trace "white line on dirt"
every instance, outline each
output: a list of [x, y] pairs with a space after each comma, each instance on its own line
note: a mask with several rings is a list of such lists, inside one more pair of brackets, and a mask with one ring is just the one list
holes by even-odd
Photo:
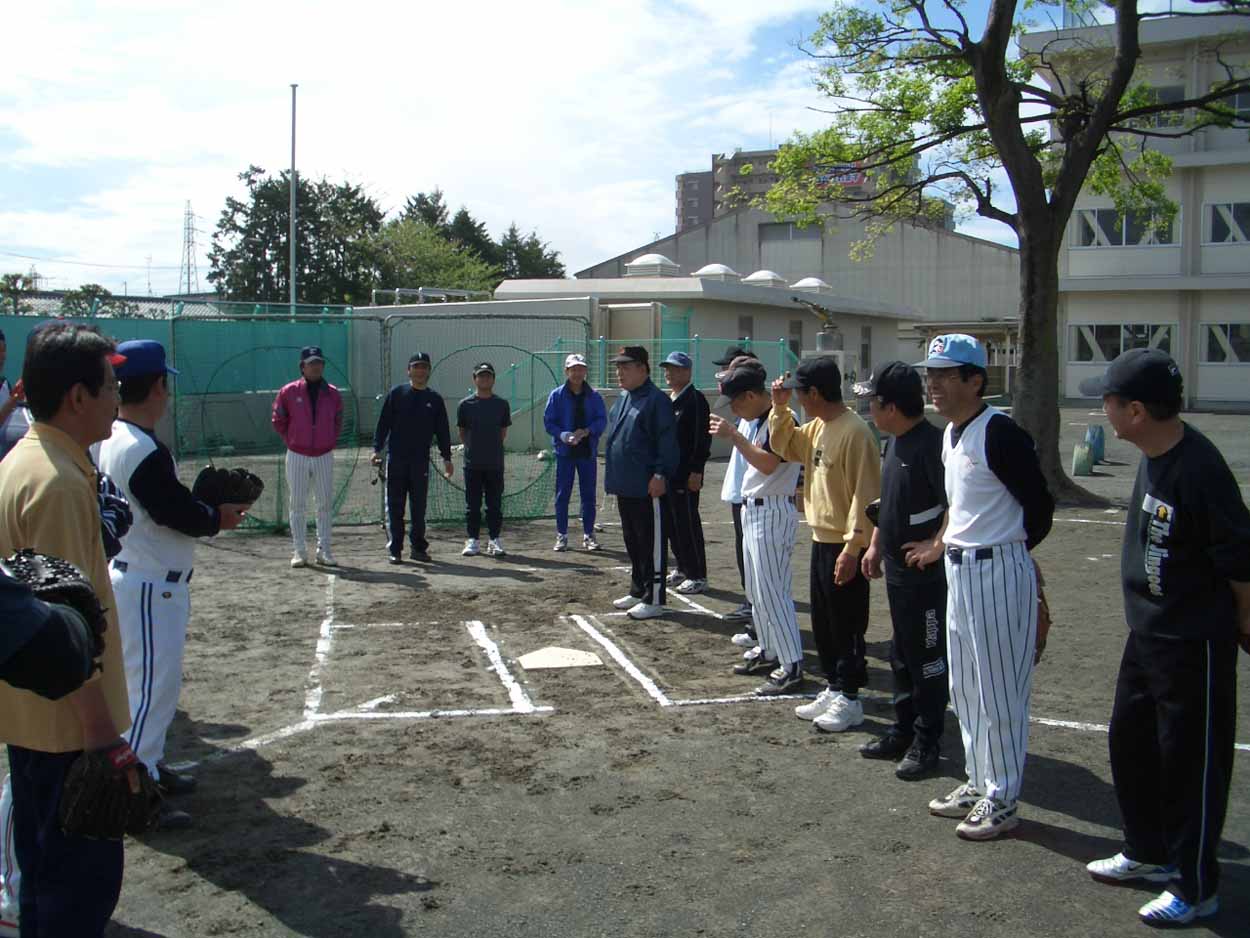
[[317, 644], [314, 663], [308, 677], [304, 713], [305, 719], [314, 716], [319, 710], [323, 694], [321, 682], [321, 672], [333, 644], [334, 594], [335, 574], [327, 574], [327, 587], [326, 614], [320, 625], [319, 636]]
[[359, 711], [363, 712], [376, 710], [379, 706], [396, 701], [398, 698], [398, 694], [391, 694], [373, 699], [360, 704], [355, 708]]
[[505, 664], [497, 644], [487, 635], [486, 626], [479, 620], [471, 620], [464, 623], [470, 635], [486, 654], [491, 665], [490, 669], [498, 675], [512, 703], [514, 711], [520, 713], [530, 713], [535, 711], [536, 707], [522, 686], [518, 683]]
[[367, 623], [334, 624], [330, 627], [334, 632], [346, 630], [382, 628], [387, 629], [395, 629], [410, 628], [422, 626], [437, 626], [438, 622], [371, 622]]
[[1126, 522], [1116, 521], [1108, 521], [1092, 519], [1068, 518], [1064, 517], [1055, 517], [1053, 520], [1057, 522], [1076, 523], [1116, 526], [1122, 528]]
[[[1091, 723], [1039, 717], [1030, 717], [1031, 723], [1052, 727], [1078, 730], [1088, 732], [1109, 733], [1109, 726], [1105, 724]], [[1250, 743], [1235, 743], [1233, 747], [1237, 750], [1250, 752]]]
[[493, 716], [528, 715], [554, 712], [554, 707], [530, 705], [529, 709], [522, 710], [514, 708], [442, 709], [423, 711], [367, 712], [353, 711], [344, 711], [328, 714], [320, 714], [314, 718], [314, 722], [319, 723], [374, 720], [417, 720]]
[[672, 595], [698, 612], [709, 615], [717, 619], [724, 619], [723, 615], [715, 612], [690, 599], [685, 595], [671, 590]]
[[[591, 624], [586, 617], [574, 614], [570, 618], [581, 630], [604, 649], [626, 672], [633, 679], [641, 686], [648, 695], [663, 707], [673, 706], [673, 702], [663, 693], [652, 679], [643, 674], [635, 664], [624, 654], [620, 648]], [[592, 616], [593, 620], [602, 627], [602, 623]]]
[[712, 705], [724, 705], [751, 702], [762, 702], [800, 700], [810, 700], [815, 698], [817, 694], [791, 694], [768, 696], [761, 696], [753, 694], [747, 694], [719, 698], [683, 699], [674, 700], [673, 705], [678, 707]]

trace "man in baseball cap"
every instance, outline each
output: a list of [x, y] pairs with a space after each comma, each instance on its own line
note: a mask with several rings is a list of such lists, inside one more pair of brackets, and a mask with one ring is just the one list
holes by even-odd
[[893, 695], [896, 721], [885, 734], [859, 747], [862, 757], [895, 761], [895, 776], [910, 781], [932, 773], [938, 765], [945, 710], [948, 702], [945, 628], [947, 591], [944, 565], [939, 560], [918, 564], [915, 550], [932, 542], [944, 525], [946, 502], [942, 456], [942, 432], [924, 417], [923, 382], [917, 369], [899, 360], [876, 367], [870, 378], [852, 387], [858, 397], [868, 399], [870, 415], [878, 430], [887, 435], [882, 468], [881, 498], [870, 545], [861, 560], [861, 570], [870, 580], [884, 576], [893, 627], [892, 652]]
[[511, 412], [508, 400], [492, 394], [496, 378], [494, 366], [488, 362], [481, 362], [472, 369], [475, 393], [462, 399], [458, 406], [457, 423], [461, 442], [464, 446], [464, 459], [466, 514], [466, 543], [461, 555], [474, 556], [480, 554], [479, 541], [483, 495], [486, 503], [486, 521], [489, 535], [487, 554], [503, 557], [506, 553], [501, 541], [505, 459], [504, 443], [511, 423]]
[[729, 347], [721, 358], [714, 360], [713, 363], [719, 366], [731, 366], [735, 358], [744, 357], [753, 359], [757, 359], [756, 354], [748, 349], [741, 345], [734, 345]]
[[711, 439], [708, 430], [710, 411], [706, 397], [692, 383], [693, 360], [684, 351], [672, 351], [661, 364], [674, 410], [680, 462], [672, 478], [672, 485], [662, 500], [668, 521], [676, 568], [668, 577], [668, 583], [680, 594], [700, 594], [707, 587], [707, 559], [699, 503], [705, 465], [710, 455]]
[[1234, 475], [1212, 441], [1181, 419], [1182, 375], [1170, 356], [1158, 349], [1133, 349], [1113, 359], [1103, 375], [1081, 383], [1082, 394], [1103, 396], [1103, 409], [1117, 437], [1133, 444], [1142, 452], [1124, 531], [1121, 566], [1128, 633], [1117, 678], [1109, 734], [1111, 768], [1123, 823], [1124, 847], [1118, 854], [1086, 864], [1093, 879], [1110, 883], [1159, 883], [1167, 890], [1139, 909], [1139, 917], [1149, 925], [1177, 926], [1214, 916], [1219, 910], [1219, 846], [1234, 766], [1238, 645], [1250, 653], [1250, 516]]
[[822, 356], [803, 360], [799, 365], [794, 374], [783, 380], [779, 387], [785, 389], [818, 394], [822, 399], [832, 403], [842, 403], [842, 375], [836, 359], [831, 356]]
[[579, 484], [584, 550], [599, 550], [599, 545], [593, 533], [596, 519], [597, 454], [598, 440], [606, 426], [606, 406], [602, 397], [587, 381], [588, 369], [586, 358], [580, 353], [571, 353], [564, 359], [566, 381], [550, 393], [544, 412], [544, 427], [550, 435], [556, 459], [556, 486], [555, 507], [557, 534], [553, 550], [560, 552], [568, 550], [568, 511], [575, 475]]

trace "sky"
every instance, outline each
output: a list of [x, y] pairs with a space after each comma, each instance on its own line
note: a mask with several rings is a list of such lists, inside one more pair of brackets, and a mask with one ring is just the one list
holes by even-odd
[[[81, 3], [41, 0], [9, 11], [0, 121], [0, 272], [25, 272], [34, 264], [48, 289], [67, 289], [89, 281], [138, 296], [177, 291], [186, 203], [196, 213], [198, 286], [207, 290], [208, 247], [226, 198], [244, 192], [237, 175], [252, 163], [276, 173], [290, 164], [291, 82], [298, 82], [297, 165], [302, 176], [358, 183], [391, 213], [414, 193], [441, 188], [453, 209], [463, 204], [498, 238], [513, 220], [560, 252], [570, 274], [673, 231], [675, 174], [710, 169], [712, 153], [762, 148], [823, 125], [824, 100], [813, 86], [810, 60], [795, 45], [813, 31], [829, 0], [687, 0], [683, 2], [552, 0], [416, 3], [340, 2], [183, 4], [145, 0]], [[973, 218], [959, 226], [966, 233], [1014, 244], [1014, 234], [998, 223]]]

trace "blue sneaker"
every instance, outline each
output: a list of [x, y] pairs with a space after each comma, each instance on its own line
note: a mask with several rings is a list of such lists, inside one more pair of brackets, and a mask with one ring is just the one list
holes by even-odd
[[1138, 913], [1143, 923], [1155, 927], [1178, 927], [1188, 925], [1199, 919], [1208, 918], [1217, 914], [1219, 910], [1218, 896], [1212, 896], [1197, 905], [1193, 905], [1166, 890], [1158, 897], [1140, 908]]

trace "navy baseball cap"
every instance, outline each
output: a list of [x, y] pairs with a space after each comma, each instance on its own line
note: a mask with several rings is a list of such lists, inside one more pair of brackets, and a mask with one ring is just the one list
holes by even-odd
[[749, 391], [763, 392], [765, 388], [766, 374], [762, 368], [754, 368], [740, 367], [735, 369], [721, 382], [720, 389], [723, 396], [729, 400]]
[[1111, 362], [1103, 375], [1081, 381], [1079, 388], [1081, 395], [1100, 398], [1111, 394], [1145, 403], [1180, 404], [1183, 394], [1183, 379], [1178, 367], [1170, 355], [1156, 348], [1139, 348], [1125, 351]]
[[496, 374], [494, 366], [488, 362], [480, 362], [473, 370], [473, 377], [483, 373], [488, 373], [494, 376]]
[[410, 366], [420, 363], [423, 363], [427, 365], [431, 364], [431, 358], [429, 354], [425, 352], [416, 352], [409, 357], [408, 364]]
[[970, 365], [983, 369], [987, 369], [987, 356], [983, 345], [972, 336], [957, 333], [937, 336], [929, 343], [926, 360], [916, 363], [915, 367], [934, 368], [949, 368]]
[[162, 344], [154, 340], [140, 339], [124, 341], [117, 346], [117, 354], [123, 356], [123, 361], [119, 364], [114, 361], [115, 374], [120, 379], [165, 372], [176, 376], [178, 371], [167, 364], [165, 350]]
[[649, 356], [645, 347], [641, 346], [621, 346], [617, 355], [609, 359], [609, 363], [614, 364], [638, 363], [645, 365], [649, 365]]
[[300, 363], [311, 361], [315, 361], [324, 362], [324, 357], [321, 348], [317, 346], [310, 346], [302, 348], [300, 355]]
[[836, 359], [831, 356], [822, 356], [806, 359], [800, 363], [795, 373], [783, 383], [782, 387], [790, 389], [806, 389], [815, 388], [823, 390], [836, 390], [840, 393], [842, 378]]
[[668, 355], [661, 364], [661, 367], [668, 366], [672, 366], [689, 369], [693, 367], [693, 362], [689, 355], [684, 352], [678, 351], [674, 351]]
[[897, 404], [910, 400], [923, 399], [924, 389], [920, 374], [914, 367], [901, 361], [892, 361], [877, 367], [867, 380], [853, 385], [852, 390], [859, 397], [878, 397], [883, 404]]
[[721, 358], [714, 360], [714, 364], [721, 366], [730, 365], [735, 358], [744, 356], [754, 359], [758, 356], [753, 352], [740, 345], [736, 345], [729, 347]]

